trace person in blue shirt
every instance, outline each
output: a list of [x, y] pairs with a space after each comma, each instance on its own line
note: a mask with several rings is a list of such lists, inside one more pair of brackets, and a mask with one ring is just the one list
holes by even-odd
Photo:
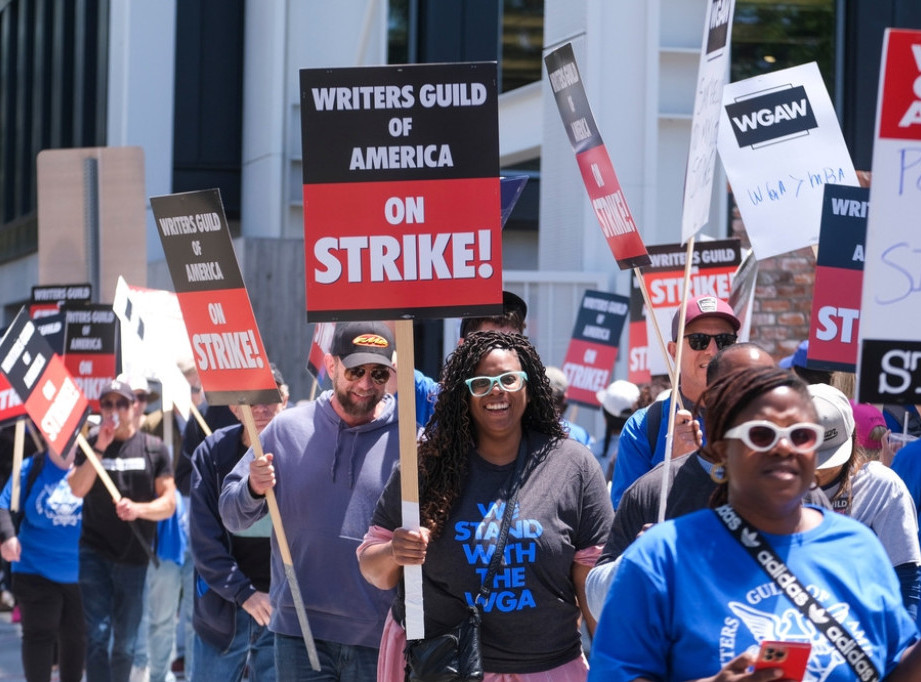
[[24, 461], [20, 475], [20, 508], [24, 513], [17, 533], [11, 515], [12, 479], [8, 481], [0, 496], [0, 553], [12, 566], [12, 589], [21, 610], [22, 634], [21, 654], [24, 674], [28, 682], [49, 682], [56, 648], [58, 652], [59, 678], [61, 682], [78, 682], [83, 674], [85, 649], [83, 609], [79, 584], [79, 547], [83, 500], [72, 495], [66, 476], [74, 461], [75, 447], [64, 457], [51, 450], [36, 454]]

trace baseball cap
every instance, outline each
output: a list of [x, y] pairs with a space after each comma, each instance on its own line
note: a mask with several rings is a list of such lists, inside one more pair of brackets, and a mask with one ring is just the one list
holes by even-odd
[[[685, 317], [685, 327], [695, 320], [710, 317], [722, 318], [731, 324], [734, 332], [738, 332], [741, 326], [741, 322], [736, 316], [728, 303], [714, 296], [704, 295], [692, 298], [687, 301]], [[680, 307], [674, 314], [672, 321], [672, 340], [677, 341], [680, 312]]]
[[609, 384], [607, 388], [596, 392], [596, 397], [605, 411], [613, 416], [620, 416], [624, 411], [633, 407], [640, 395], [639, 388], [634, 384], [625, 380], [617, 380]]
[[818, 415], [817, 423], [824, 429], [824, 438], [822, 444], [816, 449], [818, 469], [827, 469], [845, 464], [850, 459], [852, 452], [852, 438], [855, 428], [854, 414], [848, 399], [841, 391], [827, 384], [811, 384], [808, 388]]
[[152, 402], [159, 398], [159, 392], [150, 390], [150, 385], [147, 379], [140, 375], [130, 375], [120, 374], [116, 379], [123, 382], [128, 383], [131, 389], [134, 394], [142, 393], [148, 402]]
[[870, 439], [870, 435], [874, 428], [881, 426], [888, 428], [883, 414], [873, 405], [851, 401], [855, 423], [857, 438], [857, 442], [863, 447], [869, 449], [879, 449], [883, 446], [881, 440], [874, 440]]
[[393, 369], [392, 357], [395, 349], [395, 343], [390, 328], [382, 322], [349, 322], [345, 323], [337, 323], [330, 349], [330, 354], [339, 357], [343, 365], [347, 368], [353, 368], [363, 364], [380, 364]]
[[100, 392], [100, 398], [104, 398], [106, 395], [114, 393], [127, 399], [131, 402], [133, 402], [137, 399], [133, 389], [130, 384], [117, 378], [110, 383]]
[[778, 366], [785, 369], [790, 369], [795, 366], [805, 368], [807, 367], [807, 356], [809, 343], [808, 339], [801, 342], [793, 354], [785, 357], [778, 361]]

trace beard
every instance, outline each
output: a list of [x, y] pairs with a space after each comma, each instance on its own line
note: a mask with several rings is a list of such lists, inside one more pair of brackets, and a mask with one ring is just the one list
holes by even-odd
[[377, 405], [383, 398], [384, 394], [383, 390], [373, 392], [366, 400], [359, 402], [354, 399], [351, 393], [347, 390], [337, 385], [334, 390], [337, 401], [345, 413], [352, 417], [359, 418], [367, 418], [372, 416]]

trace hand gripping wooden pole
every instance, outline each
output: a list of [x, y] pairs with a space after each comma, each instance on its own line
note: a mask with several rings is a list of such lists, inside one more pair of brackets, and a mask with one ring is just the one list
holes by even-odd
[[[316, 645], [311, 631], [294, 567], [291, 553], [284, 529], [274, 490], [269, 488], [265, 495], [274, 531], [281, 556], [287, 581], [292, 597], [311, 667], [315, 671], [321, 671]], [[245, 404], [240, 406], [243, 418], [243, 423], [256, 458], [262, 458], [264, 455], [250, 405]]]

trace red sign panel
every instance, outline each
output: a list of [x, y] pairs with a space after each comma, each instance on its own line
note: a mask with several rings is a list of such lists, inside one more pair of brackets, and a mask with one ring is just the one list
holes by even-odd
[[236, 258], [218, 190], [206, 190], [151, 198], [151, 204], [203, 387], [209, 404], [266, 404], [280, 402], [280, 395], [274, 380]]
[[883, 78], [885, 85], [885, 97], [881, 99], [879, 136], [885, 138], [921, 140], [921, 38], [918, 31], [898, 30], [890, 29], [888, 35], [888, 53], [886, 57]]

